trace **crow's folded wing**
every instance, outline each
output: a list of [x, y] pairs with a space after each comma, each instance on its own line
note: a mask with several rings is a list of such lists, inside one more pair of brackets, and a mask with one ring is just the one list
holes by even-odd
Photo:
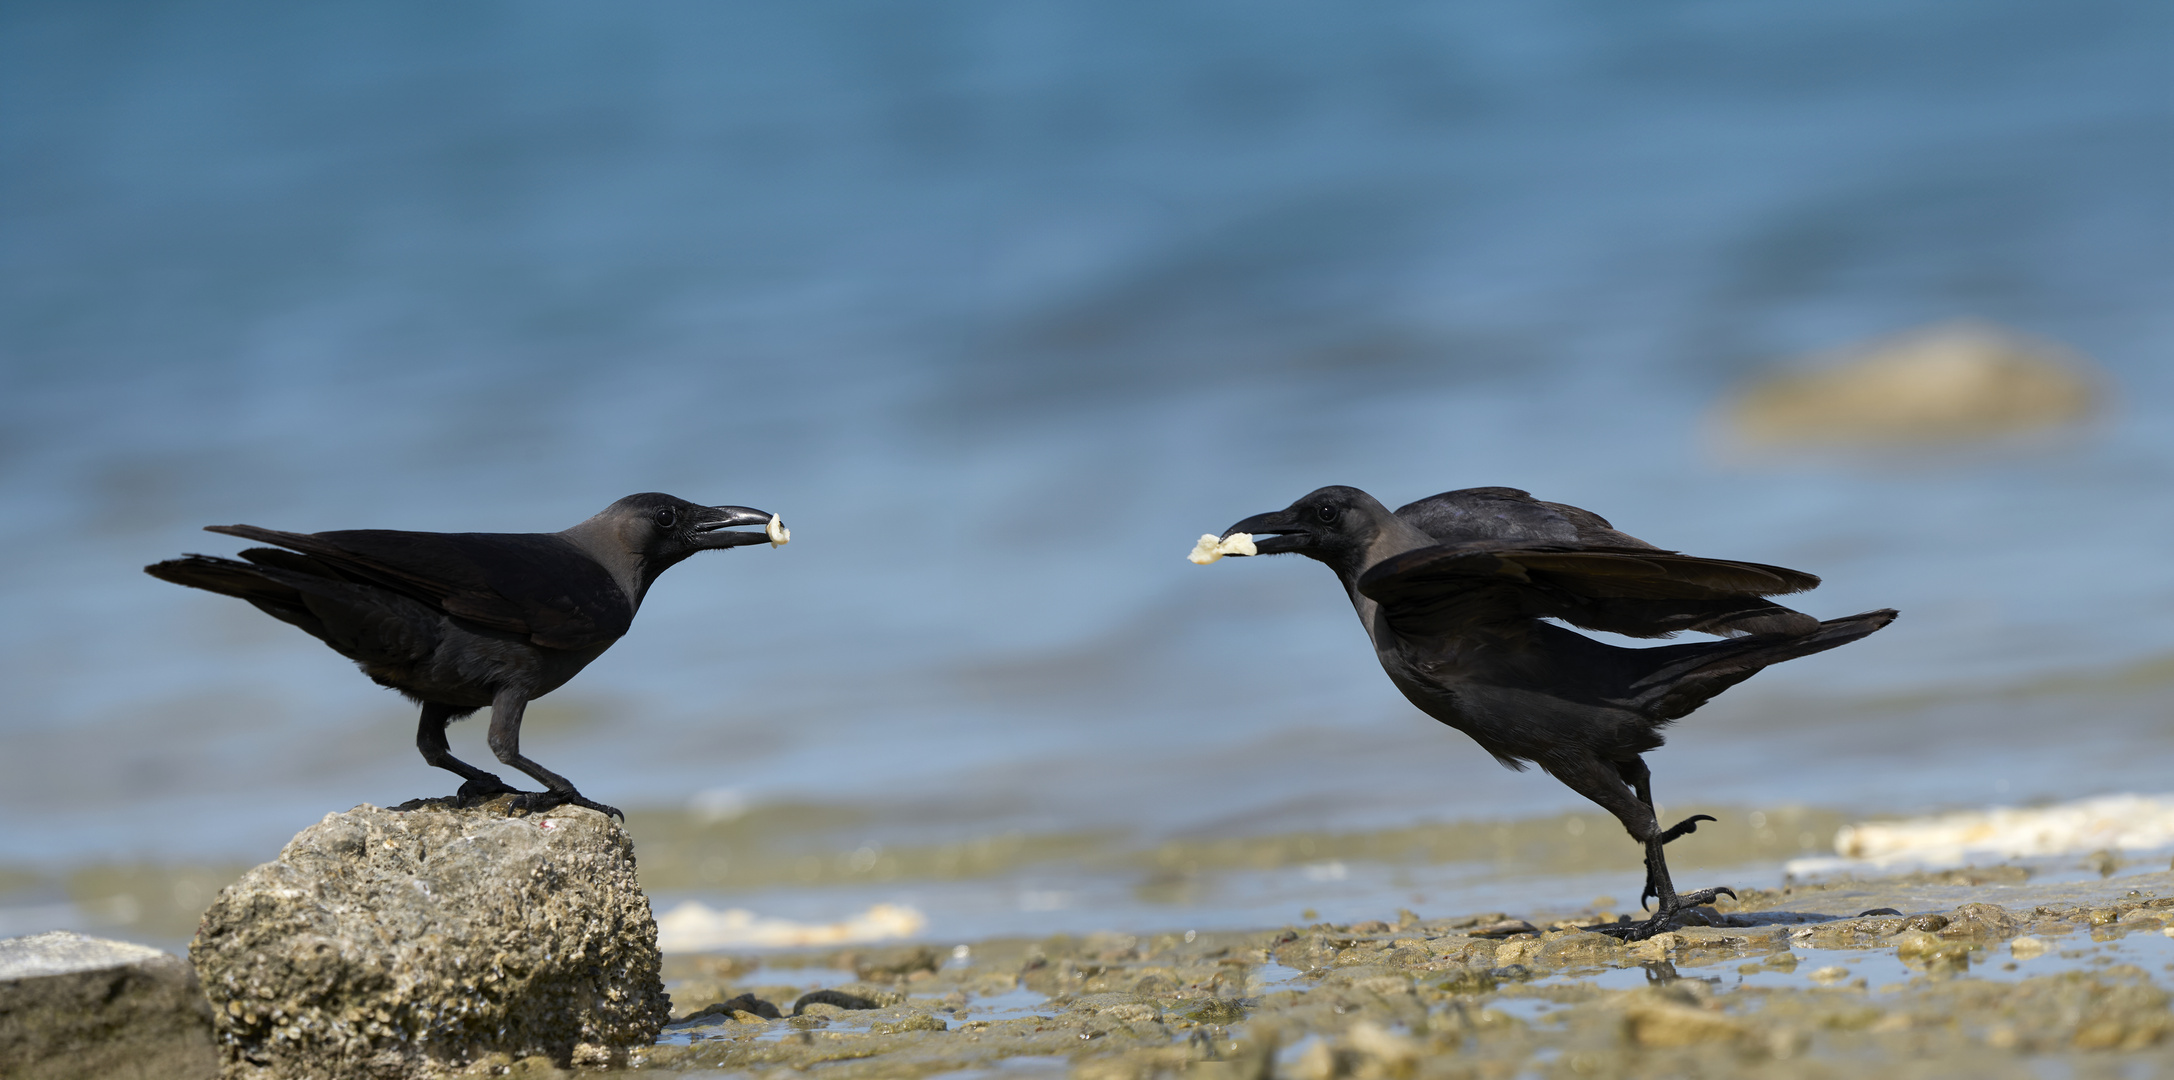
[[461, 619], [528, 637], [534, 644], [548, 648], [580, 650], [609, 644], [628, 631], [635, 607], [606, 569], [568, 542], [551, 534], [432, 533], [385, 530], [355, 530], [300, 534], [243, 525], [207, 527], [211, 531], [276, 545], [308, 555], [336, 573], [417, 599]]
[[1609, 548], [1469, 543], [1420, 548], [1384, 560], [1361, 575], [1358, 591], [1381, 604], [1393, 630], [1406, 635], [1437, 636], [1517, 619], [1552, 617], [1577, 626], [1641, 637], [1661, 637], [1686, 629], [1721, 634], [1803, 632], [1817, 623], [1808, 616], [1760, 598], [1816, 588], [1816, 576], [1771, 565], [1700, 558], [1654, 548]]
[[1399, 507], [1393, 514], [1443, 544], [1490, 542], [1507, 546], [1555, 546], [1655, 550], [1650, 544], [1615, 529], [1604, 517], [1578, 507], [1540, 500], [1517, 488], [1485, 487], [1447, 491]]

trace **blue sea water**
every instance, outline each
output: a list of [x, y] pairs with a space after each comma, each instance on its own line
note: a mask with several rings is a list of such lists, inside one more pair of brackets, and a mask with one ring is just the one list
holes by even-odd
[[[642, 489], [778, 511], [794, 543], [696, 558], [663, 578], [627, 639], [533, 713], [525, 748], [606, 803], [668, 807], [697, 796], [871, 802], [1040, 827], [1216, 832], [1543, 812], [1576, 800], [1546, 777], [1510, 774], [1396, 697], [1326, 572], [1296, 559], [1185, 564], [1191, 539], [1328, 483], [1358, 484], [1393, 504], [1449, 488], [1502, 483], [1593, 509], [1658, 545], [1802, 567], [1828, 579], [1805, 606], [1827, 616], [1892, 605], [1904, 618], [1872, 640], [1772, 670], [1679, 726], [1653, 763], [1664, 796], [1899, 809], [2166, 787], [2163, 699], [2002, 694], [2050, 676], [2107, 672], [2174, 652], [2174, 64], [2174, 16], [2154, 3], [1244, 3], [103, 5], [26, 1], [0, 8], [0, 838], [0, 861], [262, 856], [322, 811], [449, 790], [413, 753], [409, 708], [318, 644], [239, 603], [154, 582], [137, 568], [181, 551], [233, 551], [199, 525], [552, 531]], [[1784, 357], [1954, 317], [1981, 317], [2069, 344], [2105, 369], [2114, 406], [2096, 427], [2051, 449], [1872, 463], [1735, 464], [1706, 439], [1705, 417], [1733, 385]], [[454, 750], [482, 762], [480, 724], [460, 725]], [[1903, 697], [1936, 703], [1901, 715], [1866, 708]]]

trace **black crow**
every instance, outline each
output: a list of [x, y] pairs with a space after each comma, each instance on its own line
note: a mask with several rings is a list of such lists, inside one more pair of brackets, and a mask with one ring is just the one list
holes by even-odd
[[[1881, 610], [1823, 622], [1763, 598], [1811, 589], [1820, 582], [1814, 575], [1768, 565], [1692, 557], [1661, 549], [1617, 531], [1598, 515], [1509, 488], [1479, 488], [1442, 493], [1392, 512], [1357, 488], [1330, 485], [1285, 508], [1241, 520], [1223, 534], [1252, 533], [1258, 554], [1299, 553], [1328, 565], [1341, 579], [1392, 683], [1421, 710], [1470, 736], [1503, 764], [1520, 770], [1532, 762], [1616, 816], [1645, 850], [1647, 896], [1660, 902], [1651, 920], [1606, 929], [1635, 940], [1671, 928], [1682, 910], [1734, 891], [1724, 888], [1677, 894], [1665, 863], [1663, 846], [1711, 818], [1699, 814], [1664, 830], [1656, 819], [1644, 753], [1664, 744], [1660, 729], [1769, 665], [1846, 644], [1886, 626], [1897, 612]], [[1650, 639], [1692, 629], [1730, 640], [1637, 649], [1611, 646], [1555, 625], [1551, 621]]]
[[[240, 551], [241, 561], [195, 554], [147, 566], [146, 572], [159, 579], [240, 598], [324, 641], [381, 685], [397, 690], [422, 706], [416, 743], [427, 763], [462, 775], [461, 799], [515, 793], [517, 808], [531, 812], [570, 803], [621, 817], [620, 811], [583, 797], [570, 782], [519, 753], [520, 728], [526, 703], [563, 685], [628, 631], [646, 591], [662, 572], [698, 551], [786, 540], [771, 513], [738, 506], [705, 507], [657, 492], [620, 499], [589, 520], [558, 533], [514, 534], [356, 530], [298, 534], [242, 525], [207, 527], [212, 531], [279, 546]], [[493, 709], [487, 742], [498, 759], [546, 785], [546, 792], [523, 793], [449, 753], [446, 725], [487, 705]], [[728, 531], [763, 524], [764, 531]]]

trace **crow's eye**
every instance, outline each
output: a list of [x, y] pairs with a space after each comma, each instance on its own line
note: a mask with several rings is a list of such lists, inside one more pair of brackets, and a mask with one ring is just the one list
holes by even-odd
[[1317, 516], [1321, 522], [1326, 523], [1333, 522], [1337, 516], [1335, 509], [1331, 506], [1325, 504], [1317, 508]]
[[658, 508], [655, 514], [655, 519], [658, 525], [665, 528], [670, 528], [675, 525], [677, 518], [677, 508], [666, 506]]

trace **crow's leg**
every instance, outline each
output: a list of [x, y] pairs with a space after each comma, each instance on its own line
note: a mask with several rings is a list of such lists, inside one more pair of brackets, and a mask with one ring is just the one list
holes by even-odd
[[[1637, 798], [1652, 814], [1655, 808], [1650, 789], [1650, 771], [1639, 756], [1613, 763], [1620, 777], [1634, 789]], [[1710, 816], [1701, 814], [1692, 816], [1663, 831], [1660, 842], [1664, 845], [1684, 835], [1694, 832], [1698, 822], [1717, 820]], [[1640, 897], [1642, 911], [1648, 909], [1648, 899], [1657, 898], [1660, 893], [1650, 869]]]
[[524, 691], [504, 690], [494, 696], [488, 744], [501, 762], [519, 769], [545, 785], [548, 790], [540, 793], [524, 793], [515, 800], [515, 807], [526, 812], [535, 812], [569, 804], [585, 807], [624, 820], [622, 811], [583, 797], [568, 780], [520, 754], [519, 735], [528, 695]]
[[465, 781], [457, 793], [458, 798], [485, 797], [502, 793], [518, 793], [517, 789], [508, 786], [499, 777], [460, 760], [450, 753], [446, 730], [451, 721], [472, 711], [427, 701], [422, 707], [417, 734], [417, 747], [428, 764], [462, 775]]
[[1685, 908], [1711, 902], [1719, 893], [1736, 894], [1723, 887], [1680, 896], [1673, 888], [1662, 850], [1670, 831], [1661, 829], [1649, 803], [1640, 799], [1616, 767], [1587, 751], [1572, 749], [1540, 761], [1544, 769], [1575, 790], [1618, 817], [1632, 838], [1644, 844], [1648, 884], [1658, 895], [1659, 907], [1653, 916], [1645, 921], [1592, 928], [1628, 940], [1640, 940], [1674, 928], [1676, 918]]

